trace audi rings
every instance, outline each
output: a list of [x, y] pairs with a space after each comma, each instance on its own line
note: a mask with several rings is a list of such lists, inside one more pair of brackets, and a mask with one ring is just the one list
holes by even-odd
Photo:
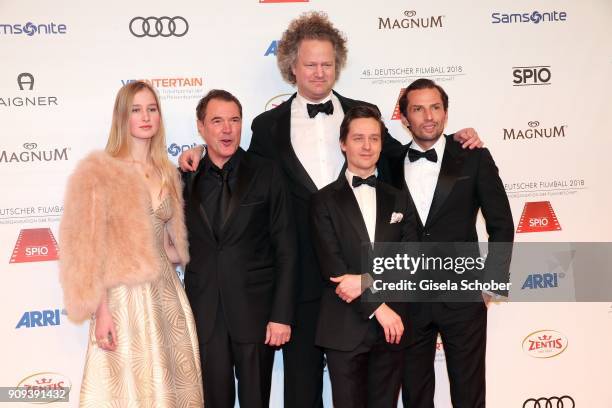
[[531, 398], [525, 401], [522, 408], [575, 408], [575, 403], [572, 397], [568, 395], [563, 395], [565, 396], [557, 397], [555, 396], [547, 398], [544, 397], [535, 399], [536, 398]]
[[151, 17], [134, 17], [129, 24], [129, 29], [132, 35], [138, 38], [146, 37], [168, 37], [172, 36], [179, 37], [185, 36], [189, 29], [189, 25], [186, 19], [180, 16], [170, 17], [166, 16], [158, 17], [149, 16]]

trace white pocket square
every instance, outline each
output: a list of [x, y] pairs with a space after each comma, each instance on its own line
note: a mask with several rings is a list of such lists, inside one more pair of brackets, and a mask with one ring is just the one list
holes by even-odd
[[390, 224], [399, 223], [403, 219], [403, 215], [404, 214], [400, 213], [393, 212], [391, 216]]

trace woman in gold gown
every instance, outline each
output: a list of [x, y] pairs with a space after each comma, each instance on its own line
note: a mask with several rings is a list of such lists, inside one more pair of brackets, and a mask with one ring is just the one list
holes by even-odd
[[60, 230], [60, 276], [68, 318], [77, 322], [91, 317], [89, 340], [80, 396], [80, 407], [203, 407], [203, 395], [198, 344], [192, 312], [173, 264], [187, 264], [188, 256], [181, 187], [177, 171], [167, 157], [164, 130], [159, 101], [154, 88], [138, 80], [119, 89], [115, 103], [110, 134], [104, 151], [93, 152], [80, 162], [68, 181]]

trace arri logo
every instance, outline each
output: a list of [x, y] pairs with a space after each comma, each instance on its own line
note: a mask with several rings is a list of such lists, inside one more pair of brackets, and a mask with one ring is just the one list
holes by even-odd
[[526, 128], [521, 129], [507, 128], [503, 128], [503, 140], [529, 140], [546, 139], [565, 138], [567, 125], [555, 125], [551, 127], [540, 127], [540, 121], [529, 121]]
[[513, 79], [513, 86], [535, 86], [550, 85], [552, 76], [551, 71], [551, 66], [518, 66], [512, 67]]
[[21, 230], [16, 243], [9, 263], [20, 263], [31, 262], [50, 261], [58, 259], [58, 248], [57, 243], [50, 229], [51, 228], [40, 228], [38, 229], [27, 229]]
[[61, 324], [61, 320], [60, 316], [66, 314], [65, 310], [55, 309], [48, 310], [26, 311], [19, 320], [15, 328], [15, 329], [28, 328], [52, 326], [57, 326]]
[[274, 55], [275, 56], [277, 55], [278, 45], [278, 40], [273, 40], [265, 51], [264, 56]]
[[50, 23], [36, 24], [32, 22], [28, 22], [24, 24], [6, 24], [0, 23], [0, 34], [9, 35], [20, 35], [24, 34], [28, 36], [41, 35], [49, 35], [66, 34], [67, 30], [67, 26], [64, 24], [57, 24], [53, 22]]
[[532, 274], [528, 275], [523, 284], [521, 288], [522, 290], [529, 289], [542, 289], [555, 288], [559, 287], [559, 279], [565, 278], [565, 273], [544, 273], [542, 274]]
[[561, 227], [558, 219], [549, 201], [542, 201], [538, 202], [526, 202], [516, 231], [518, 233], [544, 232], [551, 231], [560, 231]]
[[567, 337], [558, 331], [545, 329], [534, 332], [525, 337], [522, 344], [523, 351], [530, 356], [536, 358], [551, 358], [559, 355], [568, 347], [568, 341]]
[[521, 13], [505, 13], [495, 12], [491, 14], [492, 22], [494, 24], [499, 24], [528, 23], [538, 24], [542, 22], [553, 22], [566, 21], [567, 17], [567, 13], [563, 11], [555, 11], [543, 12], [537, 11]]
[[417, 16], [417, 12], [413, 10], [405, 10], [400, 18], [380, 17], [378, 19], [378, 30], [387, 29], [391, 30], [396, 29], [410, 29], [443, 28], [443, 21], [444, 15], [421, 17]]

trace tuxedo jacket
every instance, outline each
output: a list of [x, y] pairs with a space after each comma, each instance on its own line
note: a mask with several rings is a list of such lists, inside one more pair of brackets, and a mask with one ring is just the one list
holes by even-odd
[[[352, 351], [363, 341], [370, 324], [378, 324], [375, 317], [369, 318], [382, 303], [362, 300], [363, 295], [347, 304], [335, 293], [336, 285], [329, 278], [349, 274], [372, 273], [363, 269], [364, 251], [371, 251], [370, 241], [365, 222], [354, 194], [343, 172], [337, 180], [313, 195], [310, 218], [312, 233], [312, 240], [319, 263], [324, 285], [316, 337], [316, 344], [323, 347], [343, 351]], [[406, 193], [379, 181], [376, 187], [376, 213], [375, 242], [401, 242], [417, 240], [415, 212], [407, 205], [408, 201]], [[401, 316], [405, 330], [399, 345], [389, 345], [389, 347], [404, 347], [410, 343], [412, 332], [408, 316], [406, 303], [386, 303]], [[391, 223], [392, 213], [399, 213], [403, 215], [401, 222]]]
[[185, 287], [194, 315], [200, 341], [206, 343], [213, 331], [218, 304], [221, 304], [228, 330], [233, 341], [249, 343], [260, 343], [265, 340], [266, 326], [269, 321], [291, 324], [293, 320], [297, 260], [294, 225], [288, 194], [278, 167], [270, 161], [246, 152], [237, 167], [236, 184], [232, 192], [226, 219], [216, 239], [212, 227], [214, 220], [210, 219], [201, 202], [206, 192], [198, 191], [198, 180], [204, 173], [204, 160], [194, 173], [183, 173], [186, 222], [188, 231], [190, 259], [185, 272]]
[[[297, 94], [293, 94], [289, 99], [273, 109], [262, 113], [252, 121], [252, 138], [248, 152], [270, 159], [279, 164], [289, 190], [297, 228], [298, 252], [299, 265], [297, 283], [297, 296], [300, 303], [320, 298], [323, 285], [320, 272], [312, 246], [308, 220], [310, 203], [312, 194], [318, 191], [317, 187], [298, 158], [291, 144], [291, 104]], [[346, 98], [334, 92], [345, 112], [353, 106], [362, 105], [375, 106], [363, 101]], [[394, 146], [402, 146], [399, 142], [391, 137], [385, 127], [383, 150], [387, 150]]]
[[[478, 242], [476, 223], [478, 211], [481, 210], [485, 221], [489, 242], [514, 242], [514, 225], [508, 199], [496, 165], [488, 149], [484, 148], [471, 150], [462, 148], [460, 143], [454, 141], [451, 136], [446, 136], [446, 144], [439, 175], [427, 219], [421, 221], [405, 181], [404, 165], [409, 145], [399, 146], [388, 152], [388, 161], [390, 173], [386, 174], [391, 184], [408, 192], [410, 206], [416, 211], [419, 240], [425, 242]], [[510, 253], [499, 254], [507, 258]]]

